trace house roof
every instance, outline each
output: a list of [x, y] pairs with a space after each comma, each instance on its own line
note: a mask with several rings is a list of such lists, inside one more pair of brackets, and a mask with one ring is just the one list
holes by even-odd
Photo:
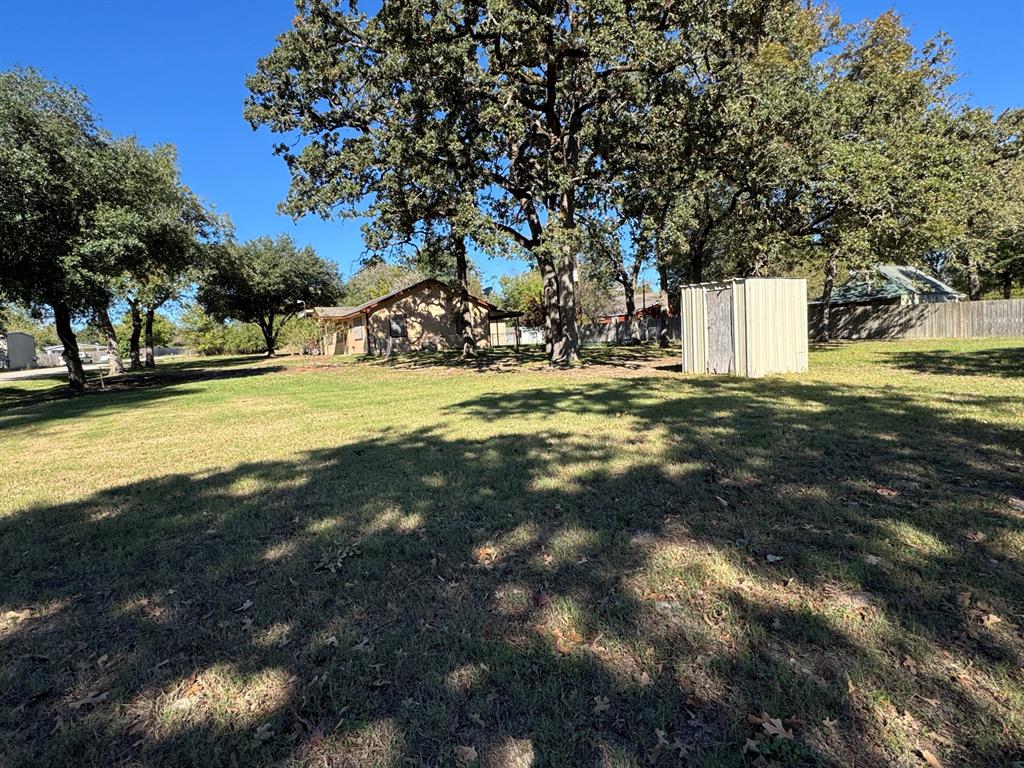
[[[898, 298], [914, 295], [939, 295], [947, 297], [951, 300], [959, 298], [963, 295], [939, 280], [914, 267], [903, 265], [875, 265], [869, 268], [852, 272], [849, 280], [834, 290], [829, 304], [859, 303], [863, 302]], [[810, 303], [820, 303], [821, 299], [817, 299]]]
[[[372, 311], [385, 302], [413, 293], [420, 289], [429, 285], [435, 285], [447, 288], [450, 287], [441, 281], [433, 278], [426, 278], [411, 285], [395, 290], [354, 307], [314, 307], [311, 314], [318, 319], [343, 319], [366, 312]], [[492, 311], [496, 311], [498, 307], [475, 296], [469, 295], [470, 300]]]
[[355, 307], [314, 307], [310, 313], [317, 317], [324, 319], [338, 319], [350, 316], [356, 312]]
[[[641, 289], [634, 292], [634, 304], [636, 313], [641, 313], [645, 310], [650, 311], [655, 308], [660, 308], [660, 291], [656, 289], [649, 289], [645, 291]], [[603, 316], [610, 317], [626, 315], [626, 293], [621, 287], [617, 287], [611, 294], [609, 303]]]

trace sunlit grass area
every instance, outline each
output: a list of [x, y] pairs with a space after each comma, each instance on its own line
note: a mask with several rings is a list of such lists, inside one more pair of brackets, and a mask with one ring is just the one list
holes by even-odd
[[3, 765], [590, 765], [827, 766], [1010, 765], [1024, 759], [1024, 478], [1024, 340], [846, 344], [813, 351], [808, 374], [755, 380], [684, 377], [673, 351], [595, 349], [577, 369], [549, 372], [536, 352], [484, 356], [473, 364], [434, 355], [387, 361], [236, 358], [175, 363], [82, 396], [68, 398], [55, 382], [4, 382], [0, 404], [0, 752]]

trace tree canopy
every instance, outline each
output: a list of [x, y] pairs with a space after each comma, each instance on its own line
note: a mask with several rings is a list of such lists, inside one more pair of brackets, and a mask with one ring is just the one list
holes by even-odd
[[299, 248], [290, 236], [282, 235], [275, 238], [261, 237], [239, 244], [231, 243], [211, 249], [208, 260], [199, 278], [197, 300], [205, 311], [218, 320], [231, 319], [257, 325], [264, 337], [267, 356], [273, 355], [277, 338], [283, 325], [303, 309], [333, 304], [340, 294], [341, 288], [335, 266], [319, 257], [311, 247]]
[[83, 250], [78, 246], [97, 215], [98, 209], [113, 184], [115, 169], [106, 134], [99, 129], [84, 94], [74, 88], [48, 80], [32, 69], [19, 69], [0, 73], [0, 292], [30, 308], [48, 307], [52, 311], [58, 336], [65, 347], [71, 385], [84, 388], [85, 380], [72, 326], [73, 315], [85, 311], [102, 291], [102, 276], [113, 270], [110, 253]]
[[[248, 119], [278, 132], [306, 137], [297, 151], [291, 142], [277, 145], [293, 176], [285, 209], [330, 214], [338, 207], [354, 207], [389, 186], [399, 165], [422, 182], [431, 217], [443, 219], [453, 230], [502, 238], [533, 257], [544, 281], [546, 324], [552, 362], [568, 362], [578, 357], [576, 262], [580, 249], [577, 214], [613, 184], [623, 171], [610, 159], [631, 157], [614, 128], [616, 121], [645, 113], [665, 99], [675, 105], [705, 104], [706, 83], [756, 50], [759, 42], [771, 34], [792, 3], [746, 0], [736, 3], [520, 3], [495, 0], [472, 3], [415, 0], [387, 3], [373, 17], [343, 3], [313, 2], [301, 5], [293, 24], [249, 79]], [[436, 168], [445, 168], [451, 177], [437, 184]], [[690, 122], [681, 120], [679, 130], [690, 130]]]
[[143, 147], [133, 138], [115, 139], [100, 128], [83, 93], [76, 88], [49, 80], [33, 69], [16, 69], [0, 74], [0, 291], [36, 314], [52, 314], [73, 387], [84, 388], [85, 382], [73, 322], [90, 320], [105, 333], [113, 370], [122, 370], [115, 327], [110, 318], [111, 305], [127, 303], [135, 318], [131, 340], [133, 362], [138, 362], [138, 341], [145, 317], [148, 362], [152, 364], [153, 322], [156, 309], [183, 289], [206, 244], [217, 241], [227, 229], [227, 222], [213, 215], [181, 181], [173, 146]]
[[450, 257], [465, 245], [529, 256], [541, 276], [551, 360], [564, 363], [577, 356], [581, 261], [627, 289], [649, 265], [657, 268], [664, 293], [670, 285], [722, 276], [815, 271], [827, 294], [840, 267], [888, 259], [935, 267], [972, 283], [971, 296], [980, 295], [985, 276], [1012, 281], [1020, 268], [1019, 116], [964, 109], [955, 96], [950, 41], [940, 35], [916, 48], [895, 12], [849, 26], [825, 6], [780, 0], [663, 3], [392, 0], [372, 15], [347, 2], [302, 2], [292, 24], [250, 77], [245, 117], [286, 137], [274, 147], [293, 177], [283, 209], [293, 214], [368, 215], [370, 248], [399, 247]]

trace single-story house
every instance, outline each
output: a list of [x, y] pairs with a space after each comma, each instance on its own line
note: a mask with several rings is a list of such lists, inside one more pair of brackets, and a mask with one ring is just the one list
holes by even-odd
[[[359, 354], [385, 355], [444, 349], [459, 349], [463, 341], [457, 326], [461, 314], [459, 290], [431, 277], [353, 307], [315, 307], [304, 314], [317, 321], [322, 330], [323, 350], [326, 355]], [[472, 294], [469, 298], [473, 333], [479, 347], [501, 346], [516, 342], [515, 323], [520, 314], [506, 311]], [[510, 320], [514, 330], [509, 334]]]
[[[584, 323], [581, 327], [581, 335], [586, 342], [612, 343], [623, 343], [631, 340], [627, 333], [628, 325], [627, 321], [626, 292], [621, 288], [616, 288], [609, 297], [607, 305], [589, 322]], [[660, 291], [644, 288], [634, 291], [634, 306], [637, 336], [632, 340], [652, 340], [658, 338], [662, 331], [662, 309]], [[679, 322], [677, 317], [668, 317], [666, 330], [670, 339], [678, 337]]]
[[[634, 310], [637, 318], [650, 317], [658, 317], [661, 312], [660, 295], [659, 291], [642, 288], [634, 292]], [[625, 322], [627, 318], [626, 299], [625, 291], [620, 288], [616, 288], [610, 297], [609, 305], [605, 308], [604, 313], [600, 316], [599, 321], [605, 323]]]
[[[853, 306], [910, 305], [959, 301], [964, 296], [941, 281], [914, 267], [903, 265], [876, 265], [866, 269], [852, 271], [849, 280], [834, 290], [829, 302], [830, 306], [843, 305]], [[812, 306], [821, 304], [821, 298], [809, 302]]]
[[[79, 355], [83, 364], [106, 363], [108, 359], [107, 349], [105, 345], [83, 342], [78, 342]], [[63, 353], [64, 349], [63, 345], [53, 345], [43, 347], [42, 354], [39, 358], [40, 365], [44, 367], [52, 367], [64, 365]]]

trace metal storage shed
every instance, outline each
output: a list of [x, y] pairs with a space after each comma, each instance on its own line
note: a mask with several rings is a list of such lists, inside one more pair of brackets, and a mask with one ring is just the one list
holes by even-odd
[[748, 377], [758, 377], [774, 373], [807, 371], [808, 348], [806, 281], [802, 279], [776, 278], [743, 278], [723, 282], [686, 285], [682, 289], [680, 306], [683, 372], [731, 374]]
[[5, 357], [5, 364], [7, 368], [15, 370], [33, 367], [35, 356], [35, 345], [34, 338], [30, 334], [18, 332], [9, 332], [4, 339], [5, 354], [0, 354], [0, 357]]

